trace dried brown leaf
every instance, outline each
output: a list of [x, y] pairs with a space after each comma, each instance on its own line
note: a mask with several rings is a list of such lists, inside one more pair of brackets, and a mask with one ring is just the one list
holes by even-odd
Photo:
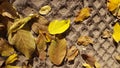
[[1, 38], [0, 39], [0, 54], [3, 56], [9, 56], [14, 53], [15, 53], [14, 48], [8, 44], [8, 43], [5, 39]]
[[67, 51], [66, 59], [69, 61], [70, 61], [74, 60], [77, 55], [78, 55], [78, 48], [77, 50], [76, 46], [71, 46]]
[[81, 55], [82, 57], [86, 62], [87, 63], [91, 65], [93, 67], [95, 64], [96, 60], [92, 55], [88, 54], [83, 54]]
[[52, 64], [59, 65], [62, 63], [62, 62], [66, 54], [66, 46], [67, 44], [65, 39], [57, 39], [56, 41], [54, 40], [53, 39], [48, 49], [48, 53], [50, 61], [54, 63]]
[[78, 39], [77, 43], [80, 45], [82, 45], [86, 46], [90, 44], [93, 44], [93, 41], [91, 37], [87, 36], [80, 36]]
[[102, 37], [103, 38], [107, 38], [111, 37], [111, 34], [109, 30], [105, 30], [104, 32], [103, 30]]
[[13, 7], [12, 4], [11, 4], [6, 0], [4, 1], [0, 4], [0, 14], [2, 15], [13, 19], [18, 18], [17, 12], [16, 11]]
[[46, 52], [45, 51], [47, 47], [47, 45], [45, 37], [41, 31], [40, 32], [40, 33], [37, 40], [37, 48], [39, 55], [40, 60], [45, 60], [46, 58]]

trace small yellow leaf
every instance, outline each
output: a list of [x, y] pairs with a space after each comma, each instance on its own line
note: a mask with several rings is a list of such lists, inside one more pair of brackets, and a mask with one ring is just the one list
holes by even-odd
[[118, 22], [114, 25], [113, 31], [113, 35], [112, 36], [114, 40], [118, 43], [120, 40], [120, 26]]
[[6, 65], [5, 68], [23, 68], [19, 66], [18, 66]]
[[101, 68], [99, 63], [97, 62], [95, 62], [95, 67], [97, 68]]
[[79, 14], [75, 19], [75, 22], [83, 21], [84, 19], [89, 17], [90, 15], [90, 8], [82, 8]]
[[90, 65], [85, 63], [85, 64], [82, 65], [86, 68], [92, 68]]
[[45, 5], [47, 6], [44, 6], [40, 9], [39, 13], [43, 15], [44, 15], [48, 14], [51, 10], [51, 7], [49, 5]]
[[48, 53], [50, 61], [54, 63], [52, 64], [59, 65], [62, 63], [62, 62], [66, 54], [66, 47], [67, 43], [65, 39], [57, 39], [56, 41], [54, 40], [53, 39], [48, 49]]
[[18, 59], [17, 56], [17, 54], [14, 54], [10, 56], [7, 58], [5, 65], [6, 63], [6, 65], [12, 63]]
[[48, 30], [50, 34], [59, 34], [64, 32], [69, 28], [70, 24], [70, 19], [66, 20], [54, 20], [51, 22], [50, 23], [48, 27]]

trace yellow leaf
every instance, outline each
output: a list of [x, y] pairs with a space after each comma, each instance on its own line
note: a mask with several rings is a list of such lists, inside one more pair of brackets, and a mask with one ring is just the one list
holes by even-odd
[[68, 49], [66, 57], [67, 60], [70, 61], [74, 60], [75, 58], [78, 54], [78, 48], [77, 50], [76, 46], [72, 46], [72, 47], [69, 48], [71, 49]]
[[24, 54], [27, 58], [30, 58], [34, 51], [36, 47], [35, 45], [35, 41], [33, 36], [31, 32], [26, 30], [21, 30], [23, 29], [19, 30], [18, 30], [16, 34], [14, 34], [14, 36], [12, 38], [12, 42], [14, 42], [14, 44], [17, 50]]
[[90, 15], [90, 8], [82, 8], [79, 14], [75, 19], [75, 22], [83, 21], [84, 19], [89, 17]]
[[19, 66], [18, 66], [6, 65], [5, 68], [23, 68]]
[[90, 65], [85, 63], [85, 64], [82, 65], [86, 68], [92, 68]]
[[118, 43], [120, 40], [120, 26], [118, 22], [114, 25], [113, 31], [113, 35], [112, 36], [114, 40]]
[[99, 63], [97, 62], [95, 62], [95, 67], [97, 68], [101, 68]]
[[40, 9], [39, 13], [43, 15], [44, 15], [48, 14], [51, 10], [51, 7], [49, 5], [45, 5], [47, 6], [44, 6]]
[[17, 54], [14, 54], [10, 56], [7, 58], [5, 65], [6, 63], [6, 65], [12, 63], [18, 59], [17, 56]]
[[50, 34], [59, 34], [64, 32], [69, 28], [70, 24], [70, 20], [69, 19], [67, 20], [54, 20], [51, 22], [50, 23], [48, 27], [48, 30]]
[[107, 4], [108, 10], [112, 12], [112, 14], [118, 18], [120, 18], [120, 0], [108, 0]]
[[120, 0], [109, 0], [107, 3], [107, 4], [109, 11], [113, 11], [119, 6], [120, 2]]
[[36, 16], [36, 15], [33, 14], [25, 18], [20, 19], [14, 22], [12, 26], [8, 29], [8, 34], [14, 32], [15, 32], [20, 29], [30, 20]]
[[54, 63], [52, 64], [60, 65], [62, 62], [66, 54], [66, 46], [67, 44], [65, 39], [57, 39], [56, 41], [54, 40], [53, 39], [48, 49], [48, 53], [50, 61]]

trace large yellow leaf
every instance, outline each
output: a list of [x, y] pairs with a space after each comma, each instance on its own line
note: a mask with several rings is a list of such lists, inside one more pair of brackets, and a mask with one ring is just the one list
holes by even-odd
[[51, 21], [48, 27], [48, 30], [50, 34], [58, 34], [62, 33], [68, 29], [70, 25], [70, 20], [69, 19], [67, 20], [55, 20]]
[[16, 34], [13, 36], [12, 40], [14, 43], [14, 44], [18, 51], [19, 51], [24, 54], [27, 58], [30, 58], [34, 51], [36, 47], [35, 45], [35, 41], [30, 31], [22, 30], [18, 30]]
[[114, 25], [113, 31], [114, 31], [112, 35], [113, 39], [118, 43], [120, 40], [120, 26], [118, 22]]
[[54, 40], [53, 39], [49, 47], [48, 52], [49, 58], [52, 63], [53, 61], [53, 64], [60, 65], [62, 62], [66, 54], [66, 40], [65, 39], [61, 39], [56, 41]]
[[85, 63], [82, 65], [86, 68], [92, 68], [89, 64]]
[[82, 8], [80, 11], [79, 15], [75, 18], [75, 22], [83, 21], [84, 19], [89, 17], [90, 15], [90, 8]]

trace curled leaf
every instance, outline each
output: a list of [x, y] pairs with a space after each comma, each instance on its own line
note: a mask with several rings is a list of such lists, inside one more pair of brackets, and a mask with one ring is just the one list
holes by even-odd
[[11, 38], [13, 40], [11, 41], [15, 43], [14, 44], [18, 51], [19, 51], [24, 54], [27, 58], [30, 58], [33, 53], [35, 49], [35, 42], [34, 38], [31, 33], [31, 32], [24, 30], [18, 30], [16, 34]]
[[112, 36], [113, 38], [117, 43], [120, 41], [120, 26], [118, 22], [114, 25], [113, 32]]
[[74, 60], [75, 58], [78, 54], [78, 50], [75, 46], [71, 46], [73, 47], [70, 47], [70, 49], [68, 49], [66, 57], [67, 60], [70, 61]]
[[11, 63], [12, 63], [18, 59], [17, 56], [17, 54], [14, 54], [10, 55], [7, 59], [5, 64], [7, 65]]
[[80, 11], [79, 15], [75, 18], [75, 22], [79, 22], [80, 20], [80, 22], [84, 20], [84, 19], [89, 17], [90, 15], [90, 8], [82, 8]]
[[66, 41], [65, 39], [57, 39], [56, 41], [54, 40], [53, 39], [48, 49], [48, 53], [50, 61], [54, 63], [52, 64], [59, 65], [62, 63], [62, 62], [66, 54], [66, 44], [67, 46]]
[[44, 6], [40, 9], [39, 13], [43, 15], [44, 15], [48, 14], [51, 10], [51, 7], [49, 5], [45, 5], [47, 6]]
[[80, 36], [78, 39], [77, 43], [80, 45], [82, 45], [86, 46], [90, 44], [93, 44], [93, 41], [91, 37], [87, 36]]
[[20, 29], [30, 20], [36, 16], [36, 15], [33, 14], [25, 18], [21, 19], [18, 20], [14, 22], [12, 26], [9, 28], [8, 33], [9, 34], [13, 32], [15, 32]]
[[70, 20], [69, 19], [67, 20], [55, 20], [51, 21], [48, 27], [48, 30], [50, 34], [59, 34], [64, 32], [69, 28], [70, 24]]

